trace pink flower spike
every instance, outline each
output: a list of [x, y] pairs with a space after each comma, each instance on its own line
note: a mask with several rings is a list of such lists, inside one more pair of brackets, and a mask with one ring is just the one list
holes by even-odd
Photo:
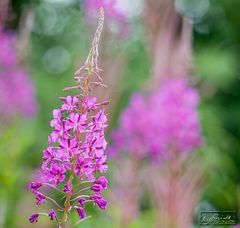
[[[107, 143], [105, 139], [105, 129], [107, 125], [107, 118], [97, 101], [97, 97], [91, 97], [91, 84], [97, 77], [91, 77], [92, 75], [100, 72], [97, 64], [98, 56], [98, 46], [103, 25], [104, 19], [104, 10], [100, 7], [99, 21], [92, 45], [91, 50], [85, 63], [76, 73], [77, 81], [77, 85], [71, 88], [79, 89], [78, 95], [74, 96], [68, 96], [60, 99], [63, 103], [59, 109], [53, 110], [53, 120], [49, 123], [52, 128], [52, 132], [48, 138], [48, 145], [47, 149], [43, 150], [43, 161], [36, 181], [29, 184], [29, 189], [35, 194], [38, 206], [45, 201], [52, 204], [58, 209], [58, 214], [62, 217], [58, 219], [54, 210], [52, 210], [48, 213], [43, 213], [35, 214], [30, 217], [29, 222], [36, 223], [39, 215], [47, 216], [52, 220], [56, 220], [59, 227], [63, 224], [71, 224], [67, 220], [71, 218], [70, 214], [75, 207], [81, 220], [85, 220], [86, 216], [86, 202], [93, 204], [97, 204], [101, 209], [105, 209], [107, 202], [101, 198], [91, 199], [89, 195], [82, 195], [82, 192], [89, 191], [91, 186], [95, 194], [107, 189], [107, 181], [103, 176], [95, 181], [95, 177], [98, 176], [99, 170], [106, 170], [106, 161], [105, 151]], [[50, 190], [55, 191], [62, 195], [56, 200], [46, 194], [51, 194]], [[45, 191], [46, 195], [39, 192], [42, 185], [49, 187], [49, 191]], [[92, 183], [89, 187], [84, 185]], [[94, 59], [89, 56], [95, 55]], [[65, 202], [61, 202], [64, 198]], [[83, 221], [78, 221], [76, 224]]]

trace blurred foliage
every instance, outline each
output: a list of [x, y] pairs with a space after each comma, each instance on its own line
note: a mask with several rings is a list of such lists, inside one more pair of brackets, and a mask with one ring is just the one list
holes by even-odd
[[1, 186], [0, 188], [1, 216], [5, 217], [6, 221], [1, 221], [0, 226], [9, 227], [14, 226], [15, 220], [12, 219], [12, 216], [15, 216], [15, 211], [16, 205], [20, 199], [22, 190], [26, 189], [26, 178], [30, 178], [29, 174], [26, 175], [26, 171], [27, 169], [26, 164], [22, 162], [25, 157], [25, 151], [31, 151], [30, 146], [36, 139], [34, 132], [34, 124], [30, 125], [23, 122], [18, 122], [11, 125], [5, 130], [4, 134], [0, 135], [0, 152], [1, 169], [0, 180]]
[[[237, 12], [236, 7], [240, 7], [240, 3], [236, 1], [222, 1], [210, 1], [208, 13], [199, 21], [195, 24], [195, 50], [197, 74], [201, 90], [204, 99], [200, 108], [204, 133], [207, 147], [203, 148], [202, 153], [206, 176], [206, 181], [208, 185], [203, 196], [203, 200], [207, 200], [216, 208], [220, 210], [239, 210], [239, 198], [238, 191], [240, 167], [240, 133], [239, 129], [240, 123], [239, 115], [240, 105], [239, 101], [240, 95], [239, 67], [238, 60], [240, 51], [239, 40], [239, 25], [240, 16]], [[213, 92], [205, 94], [206, 88]]]

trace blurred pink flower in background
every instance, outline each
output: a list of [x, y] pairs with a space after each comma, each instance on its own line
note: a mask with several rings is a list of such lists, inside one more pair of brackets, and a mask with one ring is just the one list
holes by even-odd
[[16, 39], [13, 33], [6, 33], [1, 30], [0, 42], [1, 47], [0, 58], [0, 62], [1, 68], [8, 68], [12, 66], [16, 65], [16, 56], [14, 48], [14, 45], [16, 41]]
[[187, 154], [196, 148], [200, 146], [202, 142], [199, 119], [197, 111], [197, 107], [199, 99], [197, 91], [194, 89], [189, 87], [186, 78], [174, 78], [165, 81], [157, 92], [144, 96], [136, 93], [132, 98], [128, 107], [123, 112], [120, 118], [119, 128], [114, 131], [112, 135], [113, 144], [111, 148], [113, 154], [118, 154], [123, 151], [132, 153], [136, 156], [140, 156], [141, 158], [148, 157], [155, 161], [156, 158], [170, 159], [174, 153], [181, 154]]
[[35, 88], [26, 72], [17, 64], [17, 58], [15, 49], [16, 43], [16, 38], [14, 33], [6, 32], [0, 29], [0, 50], [1, 48], [0, 57], [0, 113], [2, 117], [9, 118], [9, 116], [14, 116], [15, 114], [19, 114], [23, 117], [28, 118], [32, 117], [36, 114], [37, 106], [35, 99]]

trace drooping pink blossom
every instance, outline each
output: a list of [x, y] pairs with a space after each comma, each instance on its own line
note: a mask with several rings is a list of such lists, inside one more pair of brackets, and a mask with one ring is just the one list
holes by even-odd
[[97, 194], [96, 194], [92, 196], [90, 196], [91, 201], [92, 199], [96, 205], [101, 209], [106, 209], [107, 205], [107, 201], [104, 199], [103, 198], [101, 195]]
[[30, 223], [37, 223], [38, 221], [39, 214], [32, 214], [29, 218]]
[[56, 214], [54, 210], [50, 210], [50, 213], [49, 211], [48, 215], [50, 219], [51, 220], [55, 220], [56, 218]]
[[37, 206], [38, 204], [38, 206], [42, 204], [46, 198], [45, 195], [42, 194], [42, 193], [35, 191], [34, 193], [36, 197], [36, 201], [37, 199], [36, 204]]
[[78, 207], [77, 210], [78, 214], [80, 218], [80, 219], [84, 219], [86, 217], [86, 213], [83, 207]]

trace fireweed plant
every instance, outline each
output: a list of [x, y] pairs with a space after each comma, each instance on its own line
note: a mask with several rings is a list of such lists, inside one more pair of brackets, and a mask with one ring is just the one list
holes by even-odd
[[[103, 191], [107, 189], [108, 181], [104, 176], [96, 177], [97, 173], [103, 173], [107, 171], [106, 155], [104, 153], [107, 144], [104, 135], [107, 119], [106, 115], [102, 107], [110, 103], [106, 101], [99, 103], [96, 97], [91, 97], [90, 93], [96, 86], [107, 87], [103, 83], [103, 81], [99, 74], [101, 70], [98, 67], [98, 46], [104, 22], [104, 11], [101, 6], [99, 14], [99, 21], [88, 57], [85, 63], [75, 74], [75, 78], [77, 82], [76, 86], [65, 88], [64, 91], [68, 91], [74, 89], [79, 89], [81, 94], [74, 96], [69, 96], [59, 99], [64, 102], [61, 108], [53, 111], [53, 119], [49, 125], [54, 129], [48, 140], [49, 144], [47, 149], [43, 151], [43, 163], [39, 172], [40, 181], [30, 183], [29, 188], [36, 197], [36, 204], [39, 205], [47, 201], [53, 204], [54, 208], [47, 213], [36, 213], [31, 215], [29, 219], [30, 223], [37, 223], [39, 216], [48, 216], [51, 220], [55, 220], [60, 228], [66, 228], [70, 212], [75, 211], [79, 214], [80, 220], [75, 225], [81, 222], [87, 218], [85, 208], [87, 204], [92, 203], [96, 205], [101, 209], [107, 208], [107, 202], [101, 195]], [[64, 204], [55, 200], [44, 194], [42, 190], [47, 187], [63, 194], [65, 200]]]

